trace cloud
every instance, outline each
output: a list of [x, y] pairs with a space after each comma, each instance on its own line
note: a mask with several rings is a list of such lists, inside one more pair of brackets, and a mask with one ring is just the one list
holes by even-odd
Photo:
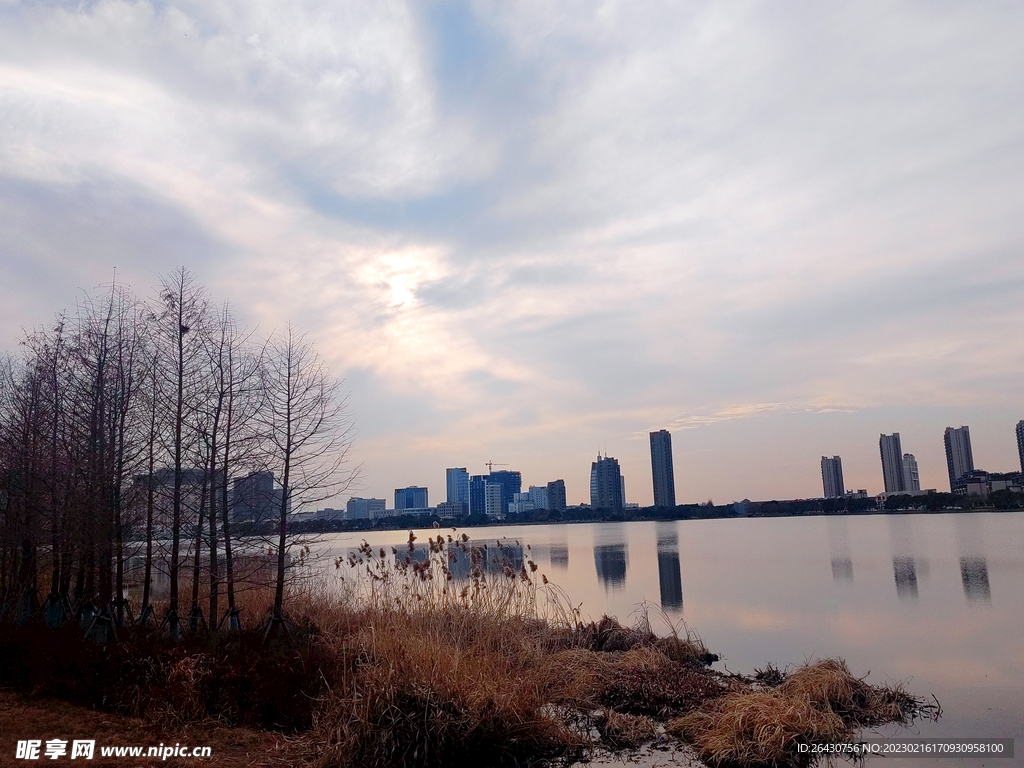
[[862, 407], [841, 404], [802, 402], [793, 402], [783, 403], [776, 402], [772, 403], [753, 403], [729, 405], [710, 413], [685, 413], [669, 421], [667, 428], [671, 431], [682, 429], [691, 429], [723, 422], [758, 417], [766, 414], [807, 413], [811, 414], [842, 413], [854, 413]]
[[[658, 425], [680, 430], [729, 421], [754, 442], [775, 425], [833, 409], [996, 408], [1010, 422], [1024, 365], [1023, 308], [1015, 298], [1024, 233], [1017, 203], [1024, 193], [1024, 55], [1016, 39], [1024, 11], [1014, 6], [971, 8], [876, 2], [800, 9], [773, 3], [512, 3], [296, 2], [97, 2], [0, 5], [0, 278], [6, 286], [0, 320], [9, 347], [22, 326], [41, 322], [117, 269], [142, 291], [179, 263], [187, 264], [263, 332], [291, 317], [310, 331], [337, 371], [356, 370], [354, 400], [367, 402], [368, 481], [404, 470], [391, 456], [400, 441], [404, 463], [434, 461], [439, 443], [496, 454], [506, 440], [509, 459], [567, 474], [576, 451]], [[402, 404], [403, 421], [384, 413], [389, 397]], [[755, 487], [735, 493], [712, 487], [713, 496], [760, 496]]]

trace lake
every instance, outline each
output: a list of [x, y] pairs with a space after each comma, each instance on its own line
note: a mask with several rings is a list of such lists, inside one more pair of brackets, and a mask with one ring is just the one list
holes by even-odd
[[[739, 518], [722, 520], [515, 526], [464, 529], [474, 542], [517, 539], [547, 577], [563, 588], [588, 616], [615, 615], [625, 624], [644, 601], [654, 606], [651, 624], [682, 623], [699, 634], [709, 649], [723, 658], [715, 667], [745, 674], [770, 662], [781, 668], [815, 658], [842, 657], [856, 676], [870, 673], [869, 682], [902, 681], [915, 695], [938, 697], [944, 716], [936, 723], [919, 723], [912, 732], [887, 731], [884, 735], [1016, 738], [1017, 759], [899, 759], [898, 766], [1006, 766], [1024, 761], [1024, 513], [897, 514], [844, 517]], [[366, 538], [374, 547], [403, 544], [407, 531], [328, 535], [322, 545], [329, 558], [344, 555]]]

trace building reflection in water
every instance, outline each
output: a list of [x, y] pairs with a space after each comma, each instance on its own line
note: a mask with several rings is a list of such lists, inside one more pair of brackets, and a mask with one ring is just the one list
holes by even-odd
[[901, 601], [911, 601], [916, 602], [918, 598], [918, 585], [916, 564], [913, 557], [893, 556], [893, 564], [897, 595]]
[[986, 559], [982, 557], [960, 557], [960, 564], [961, 576], [965, 597], [969, 603], [991, 604], [991, 593]]
[[[505, 573], [509, 570], [518, 573], [524, 562], [524, 548], [518, 541], [503, 539], [477, 543], [446, 545], [448, 567], [453, 577], [458, 580], [469, 579], [476, 570], [481, 574], [495, 575]], [[411, 549], [404, 547], [395, 554], [395, 563], [421, 563], [426, 561], [430, 554], [428, 546], [417, 544]]]
[[606, 589], [620, 589], [625, 586], [628, 561], [627, 549], [624, 543], [598, 545], [594, 545], [594, 556], [597, 575]]
[[983, 518], [976, 515], [957, 515], [956, 520], [956, 535], [960, 557], [960, 569], [964, 595], [969, 604], [984, 605], [991, 605], [991, 593], [982, 525]]
[[853, 568], [852, 559], [848, 557], [833, 557], [831, 560], [831, 569], [834, 582], [853, 582]]
[[549, 546], [549, 557], [552, 568], [567, 569], [569, 564], [569, 552], [564, 530], [560, 534], [557, 539], [553, 538]]
[[828, 517], [826, 522], [830, 548], [832, 577], [834, 582], [853, 582], [853, 567], [846, 519], [842, 516], [837, 515]]
[[680, 562], [677, 536], [674, 523], [663, 524], [659, 523], [657, 529], [657, 557], [658, 565], [661, 607], [667, 612], [681, 613], [683, 605]]
[[919, 571], [925, 564], [916, 558], [913, 531], [913, 519], [911, 515], [897, 515], [887, 516], [890, 533], [894, 576], [898, 600], [902, 602], [917, 602], [919, 595], [918, 583]]

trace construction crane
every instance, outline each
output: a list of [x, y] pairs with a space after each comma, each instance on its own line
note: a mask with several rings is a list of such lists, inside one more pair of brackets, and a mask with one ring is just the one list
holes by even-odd
[[491, 461], [489, 461], [484, 464], [488, 467], [489, 473], [493, 473], [493, 466], [509, 466], [505, 463], [498, 463]]

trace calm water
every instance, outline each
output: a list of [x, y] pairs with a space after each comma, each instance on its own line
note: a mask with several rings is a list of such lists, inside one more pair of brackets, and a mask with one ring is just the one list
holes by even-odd
[[[939, 723], [921, 723], [914, 731], [925, 737], [1015, 737], [1018, 758], [975, 760], [888, 760], [896, 766], [1006, 766], [1024, 763], [1024, 513], [975, 513], [967, 514], [789, 518], [519, 526], [465, 529], [475, 542], [511, 538], [531, 547], [530, 554], [550, 580], [563, 587], [591, 618], [607, 613], [626, 621], [644, 600], [662, 608], [670, 621], [682, 621], [701, 636], [708, 648], [724, 657], [716, 667], [746, 673], [769, 662], [781, 667], [823, 657], [843, 657], [857, 676], [870, 672], [869, 682], [903, 681], [914, 694], [937, 696], [945, 712]], [[360, 543], [363, 537], [337, 533], [324, 542], [329, 555], [341, 555]], [[404, 543], [406, 532], [377, 532], [368, 539], [374, 546]]]

